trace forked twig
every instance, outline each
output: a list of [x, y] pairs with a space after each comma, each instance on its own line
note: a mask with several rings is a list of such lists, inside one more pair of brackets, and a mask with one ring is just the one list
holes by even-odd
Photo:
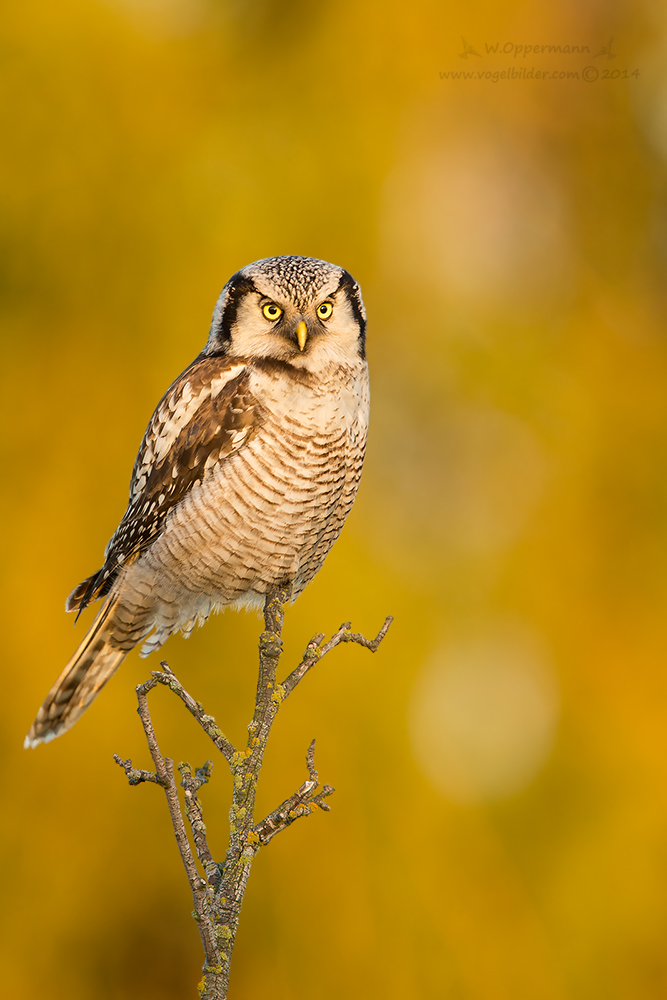
[[334, 787], [325, 784], [320, 791], [316, 792], [319, 782], [318, 774], [314, 764], [314, 757], [315, 739], [310, 744], [307, 756], [307, 763], [309, 774], [309, 780], [305, 781], [294, 794], [287, 799], [259, 823], [253, 827], [253, 831], [257, 836], [261, 845], [267, 844], [275, 835], [285, 829], [298, 818], [309, 815], [312, 811], [313, 806], [318, 807], [325, 811], [330, 811], [330, 806], [322, 801], [334, 792]]
[[282, 683], [285, 693], [285, 698], [289, 695], [309, 670], [327, 654], [342, 642], [355, 642], [375, 653], [384, 638], [393, 620], [393, 616], [388, 616], [374, 640], [369, 640], [360, 633], [351, 633], [351, 623], [347, 622], [342, 624], [337, 631], [325, 645], [320, 646], [325, 634], [320, 633], [313, 637], [308, 644], [301, 662], [287, 677]]

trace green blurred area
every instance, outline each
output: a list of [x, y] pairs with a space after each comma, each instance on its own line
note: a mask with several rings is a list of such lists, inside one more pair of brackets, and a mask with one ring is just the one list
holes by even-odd
[[[667, 995], [667, 688], [665, 627], [667, 512], [666, 270], [667, 18], [657, 4], [380, 3], [190, 0], [15, 0], [6, 6], [0, 40], [2, 339], [4, 693], [0, 734], [4, 775], [0, 860], [2, 994], [54, 1000], [168, 1000], [194, 995], [202, 956], [189, 893], [159, 788], [129, 789], [111, 754], [148, 766], [133, 690], [158, 663], [132, 655], [89, 712], [65, 738], [26, 754], [20, 744], [43, 697], [84, 632], [62, 611], [67, 592], [101, 564], [103, 549], [124, 509], [132, 461], [155, 402], [201, 348], [221, 284], [240, 266], [267, 255], [294, 253], [326, 258], [349, 269], [362, 285], [368, 311], [373, 403], [368, 459], [358, 502], [323, 571], [287, 615], [285, 667], [296, 662], [310, 636], [348, 621], [370, 636], [389, 612], [397, 619], [378, 655], [345, 646], [316, 668], [280, 712], [259, 791], [259, 812], [271, 809], [305, 779], [305, 748], [316, 735], [320, 777], [337, 788], [330, 812], [296, 824], [259, 855], [252, 873], [235, 956], [232, 997], [325, 1000], [343, 995], [397, 1000], [657, 1000]], [[163, 650], [170, 665], [234, 740], [242, 740], [253, 698], [258, 617], [228, 613]], [[516, 716], [515, 771], [490, 774], [479, 715], [456, 737], [482, 638], [489, 671], [506, 655], [519, 692], [491, 713], [492, 723]], [[152, 700], [163, 752], [200, 765], [212, 751], [180, 705], [160, 690]], [[202, 797], [214, 853], [225, 852], [229, 781], [220, 760]], [[440, 74], [526, 67], [580, 72], [595, 65], [599, 79], [450, 79]], [[423, 748], [420, 727], [442, 710], [427, 703], [444, 690], [464, 706]], [[466, 790], [454, 781], [443, 735], [473, 741]], [[502, 52], [505, 43], [589, 46], [587, 54]]]

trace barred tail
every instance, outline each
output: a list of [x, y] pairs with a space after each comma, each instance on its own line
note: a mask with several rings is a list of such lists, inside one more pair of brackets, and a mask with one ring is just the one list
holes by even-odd
[[69, 729], [80, 717], [115, 671], [135, 643], [122, 642], [123, 649], [113, 640], [114, 626], [118, 624], [114, 619], [114, 612], [120, 596], [117, 590], [108, 595], [97, 617], [80, 645], [52, 687], [38, 713], [24, 742], [24, 748], [36, 747], [40, 742], [48, 742]]

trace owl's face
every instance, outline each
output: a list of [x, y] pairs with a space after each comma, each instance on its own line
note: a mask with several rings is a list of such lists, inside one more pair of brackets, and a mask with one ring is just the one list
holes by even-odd
[[311, 258], [287, 256], [266, 259], [250, 264], [233, 276], [222, 291], [215, 310], [206, 353], [222, 352], [238, 357], [277, 359], [314, 372], [333, 364], [344, 364], [364, 355], [366, 317], [359, 287], [349, 273], [337, 266]]

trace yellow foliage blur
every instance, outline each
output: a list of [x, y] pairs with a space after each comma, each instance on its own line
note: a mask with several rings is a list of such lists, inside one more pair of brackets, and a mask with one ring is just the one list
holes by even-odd
[[[314, 671], [281, 710], [260, 788], [259, 812], [270, 810], [301, 783], [312, 736], [322, 779], [336, 787], [331, 813], [300, 821], [263, 851], [253, 868], [235, 955], [232, 998], [440, 1000], [652, 1000], [667, 997], [667, 296], [667, 60], [667, 18], [658, 5], [474, 3], [265, 0], [8, 0], [0, 29], [3, 157], [0, 166], [3, 345], [3, 640], [0, 990], [3, 996], [61, 1000], [175, 1000], [194, 995], [202, 958], [187, 885], [159, 788], [129, 788], [111, 754], [148, 766], [133, 690], [158, 664], [132, 655], [82, 721], [61, 740], [28, 753], [20, 745], [41, 700], [83, 633], [62, 610], [69, 589], [94, 570], [122, 512], [136, 448], [157, 399], [203, 346], [214, 301], [228, 276], [249, 261], [283, 252], [317, 256], [345, 266], [360, 281], [368, 309], [373, 402], [368, 459], [358, 503], [324, 570], [288, 614], [286, 666], [294, 663], [312, 635], [347, 621], [371, 636], [390, 612], [397, 621], [377, 656], [344, 646]], [[234, 740], [243, 737], [255, 686], [256, 616], [229, 613], [163, 650], [170, 665]], [[156, 691], [152, 704], [163, 750], [200, 766], [212, 749], [170, 692]], [[202, 798], [214, 851], [224, 853], [230, 780], [219, 760]]]

